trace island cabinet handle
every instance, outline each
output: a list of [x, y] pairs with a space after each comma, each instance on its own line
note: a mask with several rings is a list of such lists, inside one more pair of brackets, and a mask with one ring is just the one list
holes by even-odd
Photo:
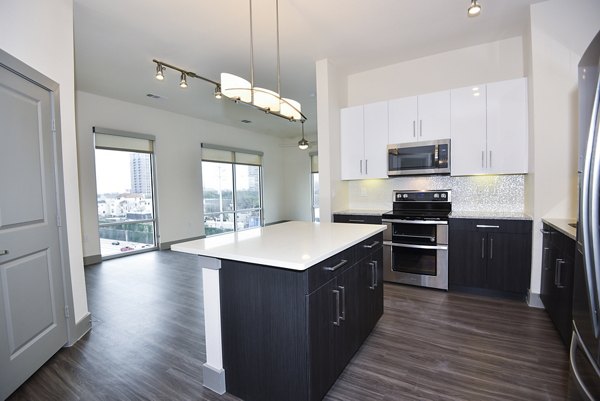
[[375, 271], [374, 278], [374, 287], [378, 287], [378, 263], [377, 261], [373, 261], [374, 267], [374, 273]]
[[346, 306], [345, 287], [343, 286], [338, 286], [338, 287], [341, 291], [341, 314], [339, 314], [339, 320], [344, 321], [345, 319]]
[[369, 265], [371, 268], [371, 284], [369, 287], [370, 290], [375, 290], [376, 284], [375, 285], [376, 277], [376, 262], [374, 261], [372, 262], [370, 262]]
[[339, 263], [333, 266], [327, 266], [323, 267], [324, 270], [329, 271], [334, 271], [345, 265], [347, 262], [348, 264], [348, 260], [346, 260], [342, 259]]
[[381, 242], [377, 241], [373, 241], [373, 243], [369, 244], [364, 244], [363, 247], [369, 249], [371, 249], [377, 246]]
[[335, 295], [336, 303], [336, 320], [332, 321], [333, 325], [338, 326], [340, 326], [340, 294], [339, 290], [332, 290], [333, 294]]

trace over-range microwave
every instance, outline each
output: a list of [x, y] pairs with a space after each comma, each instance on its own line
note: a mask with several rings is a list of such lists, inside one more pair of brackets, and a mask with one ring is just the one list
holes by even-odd
[[450, 174], [450, 139], [442, 139], [444, 140], [427, 141], [397, 144], [387, 145], [388, 162], [388, 176], [419, 175], [446, 174]]

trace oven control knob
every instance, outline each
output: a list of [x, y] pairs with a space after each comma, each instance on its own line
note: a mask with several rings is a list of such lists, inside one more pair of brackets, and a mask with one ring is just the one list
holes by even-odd
[[442, 193], [441, 196], [442, 198], [446, 198], [446, 194], [444, 193]]
[[408, 194], [403, 194], [403, 198], [406, 198], [404, 199], [408, 198]]
[[435, 199], [436, 199], [440, 197], [440, 194], [436, 193], [433, 195], [434, 200]]

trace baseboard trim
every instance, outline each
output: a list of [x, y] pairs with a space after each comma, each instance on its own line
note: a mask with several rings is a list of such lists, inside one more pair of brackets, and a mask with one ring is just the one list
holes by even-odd
[[73, 330], [70, 334], [69, 342], [65, 345], [68, 347], [72, 346], [91, 330], [92, 324], [91, 314], [89, 311], [85, 316], [76, 323]]
[[100, 263], [101, 261], [102, 263], [102, 257], [99, 253], [98, 255], [85, 256], [83, 259], [83, 263], [85, 267], [86, 266]]
[[271, 223], [266, 223], [265, 226], [269, 226], [278, 224], [288, 222], [291, 220], [278, 220], [280, 221], [269, 222]]
[[534, 293], [532, 293], [529, 289], [527, 299], [528, 306], [536, 308], [545, 309], [544, 305], [541, 299], [540, 294]]
[[220, 395], [222, 395], [226, 392], [225, 373], [224, 369], [216, 369], [206, 363], [203, 366], [203, 386], [215, 392]]
[[172, 245], [183, 242], [191, 241], [205, 238], [206, 236], [204, 235], [200, 235], [202, 236], [192, 237], [190, 238], [173, 241], [165, 242], [160, 243], [159, 248], [159, 250], [168, 250], [170, 249]]

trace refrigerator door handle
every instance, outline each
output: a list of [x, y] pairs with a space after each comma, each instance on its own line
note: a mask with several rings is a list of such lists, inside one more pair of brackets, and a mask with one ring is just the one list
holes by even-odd
[[597, 229], [598, 215], [598, 175], [595, 169], [598, 165], [600, 154], [595, 153], [598, 131], [598, 109], [600, 105], [600, 78], [597, 83], [593, 106], [584, 164], [581, 192], [581, 201], [582, 237], [585, 276], [590, 310], [595, 337], [598, 338], [599, 333], [598, 310], [597, 304], [600, 294], [599, 278], [600, 260], [594, 257], [600, 257], [599, 241]]
[[[590, 180], [589, 193], [589, 207], [590, 211], [587, 226], [591, 242], [589, 247], [592, 254], [592, 265], [594, 269], [593, 273], [595, 278], [596, 302], [600, 302], [600, 235], [598, 222], [600, 221], [600, 153], [598, 150], [600, 117], [599, 113], [600, 103], [600, 78], [599, 76], [596, 92], [593, 115], [591, 121], [590, 133], [592, 140], [587, 144], [592, 143]], [[596, 337], [598, 338], [600, 329], [598, 322], [598, 309], [594, 309], [596, 320]]]
[[571, 371], [575, 377], [577, 383], [577, 387], [580, 389], [580, 393], [585, 396], [587, 401], [594, 401], [595, 399], [588, 389], [585, 385], [581, 377], [581, 374], [578, 370], [575, 358], [578, 348], [582, 350], [585, 356], [593, 366], [596, 374], [600, 375], [596, 367], [592, 362], [592, 359], [587, 350], [581, 343], [581, 338], [580, 340], [579, 334], [576, 329], [573, 330], [571, 340], [569, 356], [570, 363], [570, 367]]

